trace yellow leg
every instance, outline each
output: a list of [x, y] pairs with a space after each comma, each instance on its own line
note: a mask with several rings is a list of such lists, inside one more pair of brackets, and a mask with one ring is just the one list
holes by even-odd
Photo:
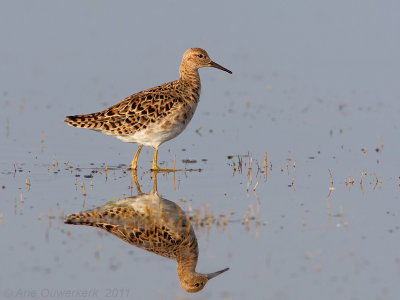
[[131, 164], [131, 168], [132, 170], [136, 170], [137, 168], [137, 161], [140, 154], [141, 150], [143, 146], [144, 145], [139, 145], [137, 149], [136, 153], [133, 159]]
[[138, 195], [139, 195], [143, 194], [141, 190], [140, 186], [138, 182], [136, 169], [131, 169], [132, 182], [133, 181], [135, 183]]
[[157, 183], [157, 173], [156, 171], [152, 171], [153, 187], [153, 189], [154, 193], [158, 194]]
[[159, 172], [169, 172], [184, 171], [182, 170], [174, 169], [162, 168], [158, 167], [157, 162], [158, 151], [158, 147], [154, 147], [154, 153], [152, 167], [152, 171]]
[[160, 169], [157, 164], [158, 151], [158, 147], [156, 148], [157, 147], [152, 148], [154, 149], [154, 152], [152, 166], [152, 170], [156, 171], [159, 170], [160, 170]]

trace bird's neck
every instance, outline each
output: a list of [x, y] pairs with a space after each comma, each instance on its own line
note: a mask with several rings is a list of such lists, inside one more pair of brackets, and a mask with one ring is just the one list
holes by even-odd
[[179, 70], [180, 75], [180, 79], [179, 80], [183, 81], [186, 83], [188, 83], [195, 88], [196, 88], [200, 89], [201, 85], [200, 80], [198, 69], [189, 67], [189, 66], [184, 63], [182, 63]]
[[177, 274], [190, 273], [194, 272], [197, 264], [199, 251], [198, 253], [198, 247], [197, 240], [195, 236], [192, 228], [190, 228], [190, 232], [188, 231], [189, 234], [181, 244], [178, 252], [176, 256], [177, 266]]
[[177, 262], [178, 262], [177, 269], [177, 273], [179, 277], [184, 276], [187, 274], [191, 273], [195, 273], [195, 269], [197, 264], [197, 257], [187, 257], [184, 259], [178, 259]]
[[201, 87], [200, 77], [197, 69], [187, 68], [186, 69], [185, 65], [181, 65], [180, 72], [180, 77], [178, 81], [179, 82], [184, 93], [186, 95], [185, 100], [194, 103], [198, 103], [200, 97]]

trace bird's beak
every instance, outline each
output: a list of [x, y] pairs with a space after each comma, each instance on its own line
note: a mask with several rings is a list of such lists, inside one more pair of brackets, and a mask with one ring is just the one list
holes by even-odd
[[216, 63], [212, 61], [209, 64], [210, 67], [212, 67], [222, 70], [231, 74], [233, 73], [229, 70]]
[[229, 270], [229, 268], [225, 268], [225, 269], [212, 273], [206, 274], [208, 280], [209, 280]]

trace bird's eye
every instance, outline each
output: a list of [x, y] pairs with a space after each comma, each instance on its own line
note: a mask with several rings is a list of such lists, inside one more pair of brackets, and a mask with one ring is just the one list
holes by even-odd
[[197, 282], [196, 284], [195, 282], [195, 287], [199, 287], [200, 285], [201, 284]]
[[200, 58], [203, 58], [203, 54], [198, 54], [199, 59]]

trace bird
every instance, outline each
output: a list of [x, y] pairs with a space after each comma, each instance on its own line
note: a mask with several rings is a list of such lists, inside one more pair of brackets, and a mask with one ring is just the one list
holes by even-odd
[[155, 187], [150, 193], [146, 194], [140, 191], [137, 196], [124, 198], [114, 202], [108, 202], [102, 206], [85, 212], [75, 213], [67, 216], [64, 222], [67, 224], [92, 226], [103, 229], [130, 244], [140, 248], [177, 261], [177, 274], [181, 287], [186, 291], [192, 293], [202, 290], [209, 280], [229, 270], [229, 267], [216, 272], [205, 274], [195, 272], [199, 254], [197, 239], [189, 217], [184, 212], [175, 202], [160, 197]]
[[115, 137], [125, 142], [139, 144], [131, 163], [131, 169], [137, 169], [137, 162], [143, 146], [151, 146], [154, 150], [152, 165], [152, 170], [159, 171], [175, 171], [167, 168], [160, 168], [157, 163], [158, 149], [161, 144], [176, 137], [184, 130], [192, 118], [199, 101], [201, 88], [201, 83], [198, 68], [211, 67], [219, 69], [231, 74], [232, 72], [211, 60], [207, 52], [200, 48], [190, 48], [184, 53], [179, 70], [179, 79], [133, 94], [108, 108], [102, 111], [90, 114], [67, 116], [64, 122], [71, 126], [85, 128], [97, 131], [107, 135]]

